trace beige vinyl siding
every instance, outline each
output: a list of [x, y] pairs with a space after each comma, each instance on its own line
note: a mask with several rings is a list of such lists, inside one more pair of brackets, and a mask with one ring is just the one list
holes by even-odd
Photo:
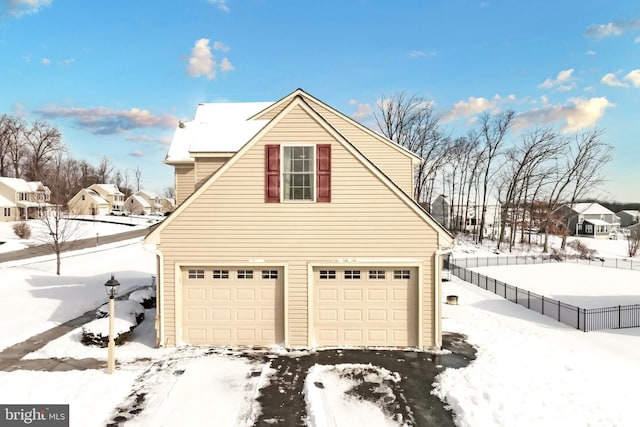
[[379, 140], [360, 129], [354, 124], [343, 117], [315, 102], [307, 100], [314, 110], [318, 112], [324, 117], [347, 139], [351, 142], [371, 161], [399, 186], [409, 196], [413, 197], [413, 173], [412, 158], [407, 154], [400, 152], [395, 148]]
[[195, 189], [195, 169], [193, 164], [186, 165], [176, 165], [174, 174], [175, 180], [175, 190], [176, 206], [180, 205], [188, 196], [192, 194]]
[[205, 181], [223, 165], [225, 164], [229, 157], [197, 157], [195, 164], [195, 189], [199, 188]]
[[[352, 258], [410, 258], [423, 260], [424, 346], [429, 347], [434, 342], [430, 325], [433, 317], [431, 259], [437, 247], [437, 233], [425, 221], [368, 169], [300, 108], [296, 108], [278, 123], [227, 170], [222, 174], [161, 232], [159, 248], [165, 256], [165, 299], [168, 345], [175, 345], [174, 317], [175, 297], [173, 287], [175, 265], [235, 262], [262, 259], [268, 264], [282, 264], [288, 266], [288, 287], [287, 292], [289, 345], [305, 347], [308, 343], [307, 278], [309, 262], [333, 261]], [[302, 143], [332, 144], [332, 203], [264, 203], [264, 144]]]

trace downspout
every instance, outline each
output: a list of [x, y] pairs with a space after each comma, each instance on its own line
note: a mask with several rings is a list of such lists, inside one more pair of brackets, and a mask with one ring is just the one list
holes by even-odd
[[455, 246], [450, 247], [436, 250], [434, 254], [434, 318], [434, 343], [436, 349], [441, 349], [442, 345], [442, 312], [441, 308], [442, 302], [442, 256], [451, 253]]
[[165, 311], [163, 294], [164, 284], [164, 276], [162, 270], [162, 266], [164, 265], [162, 252], [158, 250], [156, 244], [143, 244], [143, 249], [148, 252], [156, 255], [156, 273], [157, 277], [156, 282], [156, 311], [155, 328], [157, 332], [156, 343], [156, 347], [164, 347], [165, 340], [166, 333], [165, 335], [164, 315]]

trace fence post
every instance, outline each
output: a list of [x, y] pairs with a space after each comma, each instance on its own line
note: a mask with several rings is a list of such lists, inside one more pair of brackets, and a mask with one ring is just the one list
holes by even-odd
[[577, 329], [580, 330], [580, 309], [581, 308], [577, 307]]
[[527, 308], [530, 309], [530, 292], [531, 291], [527, 290]]
[[558, 321], [560, 321], [561, 315], [561, 304], [559, 300], [558, 301]]
[[515, 302], [517, 305], [518, 301], [518, 287], [515, 287]]
[[619, 305], [618, 308], [618, 329], [622, 328], [621, 319], [621, 305]]
[[541, 314], [544, 315], [544, 304], [545, 298], [544, 300], [544, 295], [542, 295], [542, 303]]

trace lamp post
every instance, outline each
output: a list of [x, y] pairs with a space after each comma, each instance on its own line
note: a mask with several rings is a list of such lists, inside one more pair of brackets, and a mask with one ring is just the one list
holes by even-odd
[[110, 279], [104, 284], [108, 297], [109, 295], [109, 327], [108, 350], [108, 354], [107, 373], [112, 374], [115, 368], [115, 351], [114, 328], [115, 297], [118, 292], [120, 284], [114, 277], [113, 273]]

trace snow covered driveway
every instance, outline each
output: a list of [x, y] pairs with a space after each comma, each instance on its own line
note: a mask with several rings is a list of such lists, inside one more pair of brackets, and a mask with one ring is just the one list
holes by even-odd
[[314, 352], [269, 352], [192, 348], [183, 348], [152, 364], [133, 384], [131, 394], [117, 408], [109, 423], [130, 426], [220, 425], [343, 426], [349, 425], [386, 426], [415, 426], [426, 425], [453, 426], [452, 415], [438, 398], [430, 393], [435, 376], [444, 370], [447, 365], [456, 367], [468, 364], [468, 356], [444, 352], [438, 355], [423, 352], [390, 350], [329, 350]]

